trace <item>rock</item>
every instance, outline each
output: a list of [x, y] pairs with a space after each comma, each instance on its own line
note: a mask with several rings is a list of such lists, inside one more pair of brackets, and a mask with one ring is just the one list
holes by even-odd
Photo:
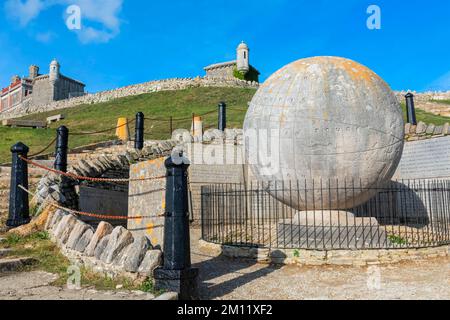
[[94, 256], [94, 253], [97, 246], [102, 239], [102, 238], [111, 233], [113, 229], [112, 225], [106, 222], [102, 221], [98, 226], [97, 229], [88, 245], [85, 250], [85, 254], [88, 256]]
[[444, 127], [442, 126], [436, 126], [435, 130], [434, 131], [434, 135], [442, 135], [443, 133], [443, 131]]
[[69, 227], [74, 225], [76, 218], [71, 214], [67, 214], [69, 215], [64, 216], [58, 224], [54, 230], [53, 234], [55, 238], [55, 239], [59, 240], [64, 232], [66, 232]]
[[416, 130], [416, 134], [423, 134], [425, 133], [427, 129], [427, 125], [424, 122], [420, 121], [417, 126]]
[[100, 240], [95, 248], [94, 253], [95, 259], [96, 257], [99, 261], [108, 244], [110, 236], [110, 234], [109, 234], [105, 236]]
[[445, 123], [443, 127], [443, 132], [441, 132], [445, 135], [449, 135], [450, 133], [450, 125], [449, 123]]
[[85, 251], [88, 245], [92, 239], [94, 232], [92, 228], [88, 228], [83, 234], [80, 238], [75, 247], [74, 250], [82, 253]]
[[132, 272], [137, 272], [138, 269], [148, 250], [151, 246], [150, 242], [146, 236], [140, 236], [135, 238], [134, 242], [127, 248], [124, 255], [125, 259], [123, 264], [125, 271]]
[[67, 241], [66, 246], [69, 249], [75, 249], [76, 246], [81, 237], [90, 226], [83, 222], [79, 220], [78, 219]]
[[65, 227], [63, 231], [60, 235], [58, 239], [57, 237], [56, 240], [59, 244], [63, 245], [66, 244], [69, 238], [71, 233], [79, 220], [72, 215], [71, 216], [70, 214], [71, 218], [69, 218], [68, 222]]
[[123, 227], [119, 226], [114, 229], [110, 235], [109, 241], [107, 246], [101, 256], [102, 261], [108, 264], [112, 262], [124, 248], [133, 242], [133, 237], [130, 231], [129, 231]]
[[35, 263], [39, 261], [33, 258], [24, 257], [22, 258], [4, 259], [0, 260], [0, 272], [13, 272], [22, 270], [23, 267], [35, 264]]
[[58, 209], [48, 218], [45, 227], [45, 229], [48, 230], [52, 229], [57, 223], [59, 223], [64, 216], [68, 214], [67, 213], [60, 209]]
[[159, 250], [150, 250], [148, 251], [147, 251], [143, 260], [139, 267], [138, 272], [139, 273], [146, 276], [152, 276], [154, 269], [161, 265], [162, 261], [162, 252]]
[[433, 134], [435, 129], [435, 125], [434, 124], [430, 124], [427, 129], [426, 132], [426, 134]]
[[176, 292], [166, 292], [168, 293], [163, 293], [163, 294], [155, 298], [154, 300], [167, 300], [165, 301], [172, 300], [178, 300], [178, 293]]

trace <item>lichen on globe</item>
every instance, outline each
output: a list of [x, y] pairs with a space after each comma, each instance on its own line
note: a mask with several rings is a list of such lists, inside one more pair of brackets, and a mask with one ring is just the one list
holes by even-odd
[[[401, 108], [394, 94], [385, 81], [367, 67], [348, 59], [336, 57], [314, 57], [296, 61], [277, 71], [262, 84], [252, 100], [244, 122], [245, 147], [247, 160], [252, 171], [258, 180], [273, 186], [276, 181], [297, 190], [293, 192], [278, 192], [269, 187], [268, 191], [279, 200], [299, 210], [332, 209], [353, 208], [367, 201], [376, 194], [375, 186], [379, 186], [391, 179], [401, 158], [404, 142], [404, 122]], [[314, 179], [315, 191], [303, 189], [311, 189]]]

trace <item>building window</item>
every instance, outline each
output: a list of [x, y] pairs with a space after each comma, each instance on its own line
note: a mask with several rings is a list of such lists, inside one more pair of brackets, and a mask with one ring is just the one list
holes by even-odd
[[244, 54], [244, 59], [247, 59], [247, 55], [245, 51]]

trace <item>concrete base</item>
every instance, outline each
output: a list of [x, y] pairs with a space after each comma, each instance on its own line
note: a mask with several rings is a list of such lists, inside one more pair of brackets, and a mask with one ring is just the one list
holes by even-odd
[[183, 270], [166, 270], [161, 267], [154, 270], [155, 288], [157, 290], [164, 290], [174, 292], [178, 292], [180, 300], [198, 300], [198, 269], [194, 268]]
[[291, 219], [281, 220], [278, 224], [277, 233], [279, 246], [290, 248], [321, 248], [325, 249], [354, 248], [376, 248], [385, 246], [388, 240], [384, 229], [380, 228], [376, 219], [368, 217], [355, 217], [352, 213], [344, 211], [307, 211], [299, 212]]

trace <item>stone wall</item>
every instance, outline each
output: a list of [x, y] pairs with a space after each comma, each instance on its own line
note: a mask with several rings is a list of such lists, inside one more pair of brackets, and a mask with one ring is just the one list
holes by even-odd
[[88, 94], [83, 96], [65, 100], [57, 101], [49, 104], [43, 105], [36, 104], [19, 107], [0, 113], [0, 120], [8, 119], [23, 116], [28, 114], [46, 112], [66, 108], [70, 108], [85, 104], [92, 104], [104, 102], [119, 98], [154, 92], [180, 90], [193, 87], [231, 87], [254, 88], [258, 88], [259, 84], [256, 82], [250, 82], [237, 79], [227, 79], [203, 77], [197, 77], [195, 78], [179, 78], [162, 80], [133, 85], [128, 86], [112, 90], [92, 94]]
[[231, 258], [239, 258], [250, 259], [262, 263], [285, 264], [291, 265], [292, 264], [315, 266], [323, 265], [358, 266], [376, 265], [397, 263], [405, 261], [414, 261], [442, 257], [448, 257], [450, 247], [446, 246], [418, 249], [373, 250], [321, 250], [274, 249], [243, 247], [237, 247], [214, 244], [200, 240], [199, 247], [203, 254], [222, 255]]
[[76, 216], [63, 210], [57, 210], [49, 215], [45, 227], [49, 232], [53, 241], [60, 247], [63, 254], [73, 262], [87, 267], [99, 273], [102, 273], [110, 277], [115, 277], [119, 275], [126, 276], [134, 279], [152, 277], [154, 269], [161, 265], [162, 261], [162, 252], [152, 247], [150, 242], [145, 236], [135, 236], [129, 231], [122, 227], [114, 227], [108, 223], [102, 221], [96, 229], [83, 222]]
[[411, 92], [414, 96], [414, 100], [417, 102], [425, 102], [433, 100], [450, 100], [450, 91], [444, 92], [429, 92], [419, 93], [415, 91], [397, 91], [395, 92], [396, 96], [400, 102], [405, 102], [405, 95], [409, 92]]

